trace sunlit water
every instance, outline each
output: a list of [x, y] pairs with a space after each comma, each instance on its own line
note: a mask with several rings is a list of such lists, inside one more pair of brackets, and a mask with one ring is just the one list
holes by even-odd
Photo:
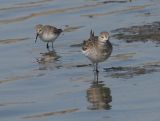
[[[160, 96], [159, 98], [160, 86], [160, 67], [159, 44], [149, 41], [145, 43], [141, 42], [126, 43], [125, 41], [116, 39], [112, 37], [110, 39], [113, 45], [113, 49], [112, 56], [106, 61], [100, 64], [99, 83], [93, 83], [94, 77], [92, 70], [91, 63], [81, 52], [80, 46], [73, 46], [82, 43], [83, 40], [88, 38], [90, 30], [93, 29], [97, 35], [102, 31], [106, 30], [112, 35], [111, 31], [118, 28], [134, 26], [135, 25], [142, 25], [154, 22], [160, 20], [160, 0], [130, 0], [115, 2], [99, 0], [26, 0], [0, 0], [1, 3], [0, 8], [0, 58], [0, 121], [26, 121], [30, 120], [47, 121], [130, 121], [156, 121], [160, 120], [159, 111], [160, 113]], [[35, 31], [34, 26], [37, 24], [47, 24], [52, 25], [67, 30], [59, 36], [54, 44], [54, 51], [49, 52], [46, 48], [46, 44], [39, 40], [35, 43]]]

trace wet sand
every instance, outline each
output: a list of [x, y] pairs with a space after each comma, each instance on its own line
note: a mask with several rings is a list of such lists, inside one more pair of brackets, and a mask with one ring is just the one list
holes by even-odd
[[[0, 31], [1, 35], [0, 42], [0, 118], [1, 121], [60, 121], [109, 121], [156, 121], [160, 120], [159, 111], [160, 113], [160, 99], [159, 94], [160, 80], [160, 58], [159, 53], [160, 49], [159, 45], [160, 37], [160, 0], [85, 0], [81, 1], [69, 0], [32, 0], [26, 1], [22, 0], [4, 1], [0, 0], [1, 3], [0, 8]], [[110, 40], [113, 45], [113, 51], [111, 57], [106, 61], [99, 65], [99, 83], [95, 82], [91, 63], [81, 52], [81, 43], [89, 37], [89, 33], [92, 28], [96, 35], [105, 30], [109, 32], [111, 36]], [[46, 24], [53, 25], [64, 30], [64, 31], [54, 43], [54, 51], [47, 51], [46, 44], [39, 40], [35, 43], [35, 33], [34, 26], [37, 24]]]

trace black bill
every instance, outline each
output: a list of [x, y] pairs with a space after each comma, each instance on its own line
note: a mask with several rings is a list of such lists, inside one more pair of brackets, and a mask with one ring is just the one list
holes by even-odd
[[36, 36], [35, 44], [37, 41], [37, 39], [39, 35], [38, 33]]

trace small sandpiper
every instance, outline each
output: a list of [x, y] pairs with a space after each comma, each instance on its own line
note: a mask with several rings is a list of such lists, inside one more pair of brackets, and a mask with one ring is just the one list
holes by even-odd
[[82, 45], [82, 53], [92, 62], [94, 67], [94, 71], [98, 72], [98, 63], [101, 62], [105, 61], [111, 54], [112, 50], [112, 45], [109, 40], [109, 33], [107, 32], [101, 32], [99, 36], [95, 36], [93, 31], [91, 30], [90, 34], [90, 38], [89, 39], [84, 41]]
[[35, 43], [36, 43], [38, 36], [42, 41], [47, 42], [47, 46], [46, 44], [47, 49], [49, 49], [49, 42], [52, 42], [52, 50], [53, 48], [53, 43], [60, 34], [61, 34], [62, 30], [63, 29], [59, 29], [53, 26], [47, 25], [38, 24], [38, 26], [37, 24], [35, 28], [36, 30], [36, 38]]

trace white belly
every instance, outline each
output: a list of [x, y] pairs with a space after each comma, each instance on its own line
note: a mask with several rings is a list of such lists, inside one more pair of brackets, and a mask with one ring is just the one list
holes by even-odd
[[42, 36], [40, 36], [40, 39], [45, 42], [50, 42], [55, 41], [58, 36], [55, 34], [42, 34]]
[[94, 63], [102, 62], [106, 60], [108, 58], [106, 54], [104, 53], [100, 53], [93, 49], [92, 50], [88, 49], [84, 51], [82, 49], [83, 54], [91, 61]]

